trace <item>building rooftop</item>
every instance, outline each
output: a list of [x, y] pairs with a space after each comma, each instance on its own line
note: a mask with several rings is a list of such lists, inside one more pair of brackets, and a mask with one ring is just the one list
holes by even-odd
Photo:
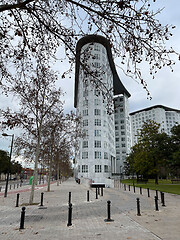
[[169, 107], [167, 107], [163, 105], [155, 105], [153, 106], [139, 110], [134, 112], [130, 113], [130, 115], [135, 115], [133, 114], [139, 113], [144, 111], [148, 111], [153, 109], [156, 108], [162, 108], [166, 111], [174, 111], [180, 113], [180, 110], [171, 108]]
[[76, 57], [75, 76], [75, 90], [74, 103], [74, 107], [78, 106], [77, 105], [77, 99], [78, 89], [79, 79], [80, 61], [80, 56], [81, 50], [83, 46], [89, 43], [99, 43], [103, 45], [106, 49], [110, 67], [113, 75], [113, 79], [114, 95], [122, 94], [126, 94], [129, 98], [131, 96], [130, 94], [124, 86], [121, 81], [117, 73], [113, 59], [112, 54], [111, 47], [109, 42], [105, 37], [97, 35], [87, 35], [79, 40], [77, 43], [76, 50]]

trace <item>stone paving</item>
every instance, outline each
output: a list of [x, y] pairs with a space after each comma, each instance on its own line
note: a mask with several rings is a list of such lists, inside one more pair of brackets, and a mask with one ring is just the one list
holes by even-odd
[[[40, 203], [41, 192], [44, 192], [44, 199], [42, 208], [38, 205], [26, 206], [25, 229], [19, 231], [21, 210], [22, 206], [15, 208], [17, 190], [11, 190], [6, 199], [2, 194], [0, 197], [0, 239], [5, 240], [25, 240], [35, 239], [40, 240], [64, 240], [68, 239], [79, 240], [89, 239], [106, 240], [126, 239], [139, 240], [156, 240], [160, 239], [169, 240], [180, 240], [180, 197], [169, 194], [165, 194], [166, 203], [166, 207], [159, 206], [160, 211], [154, 211], [154, 191], [150, 192], [151, 196], [149, 199], [144, 191], [142, 196], [136, 190], [136, 193], [120, 188], [108, 188], [104, 189], [104, 196], [100, 196], [96, 199], [95, 189], [89, 189], [81, 184], [77, 184], [74, 179], [70, 179], [57, 186], [56, 183], [51, 184], [51, 192], [46, 192], [47, 186], [42, 185], [37, 187], [35, 193], [34, 203]], [[19, 189], [20, 197], [20, 206], [24, 203], [28, 203], [30, 192], [26, 189], [30, 186], [24, 186]], [[69, 192], [71, 192], [73, 209], [72, 226], [67, 227], [68, 211], [68, 204]], [[107, 218], [107, 200], [111, 200], [111, 218], [115, 221], [111, 222], [106, 222], [103, 220]], [[141, 209], [141, 216], [137, 216], [136, 209], [136, 198], [140, 197]], [[90, 202], [87, 202], [87, 190], [90, 190]]]

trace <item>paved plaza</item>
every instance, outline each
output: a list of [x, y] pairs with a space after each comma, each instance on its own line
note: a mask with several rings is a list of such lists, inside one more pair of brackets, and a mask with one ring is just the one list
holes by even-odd
[[[139, 192], [138, 187], [135, 192], [118, 186], [115, 188], [105, 188], [103, 192], [103, 196], [99, 195], [97, 200], [95, 189], [90, 189], [81, 184], [77, 184], [72, 177], [58, 186], [57, 183], [51, 183], [51, 192], [47, 192], [47, 186], [43, 185], [39, 185], [36, 187], [34, 203], [40, 203], [41, 199], [41, 193], [44, 193], [43, 207], [36, 205], [26, 206], [24, 229], [19, 230], [22, 205], [29, 202], [30, 186], [27, 185], [17, 189], [13, 189], [8, 192], [8, 197], [4, 199], [3, 192], [0, 193], [0, 239], [5, 240], [67, 240], [65, 239], [74, 240], [94, 239], [101, 240], [114, 240], [119, 239], [124, 240], [128, 239], [135, 240], [156, 240], [160, 239], [167, 240], [180, 240], [180, 195], [165, 194], [165, 201], [166, 207], [162, 207], [159, 199], [159, 211], [155, 211], [154, 201], [155, 191], [150, 191], [150, 197], [147, 196], [147, 192], [143, 190], [142, 196]], [[72, 212], [72, 226], [67, 227], [68, 219], [68, 208], [69, 192], [71, 192]], [[111, 200], [111, 218], [115, 221], [109, 222], [104, 221], [107, 217], [107, 201]], [[136, 198], [140, 198], [141, 216], [137, 216], [136, 203]], [[16, 207], [16, 197], [18, 192], [20, 194], [19, 203], [20, 207]], [[87, 203], [87, 190], [89, 190], [91, 200]]]

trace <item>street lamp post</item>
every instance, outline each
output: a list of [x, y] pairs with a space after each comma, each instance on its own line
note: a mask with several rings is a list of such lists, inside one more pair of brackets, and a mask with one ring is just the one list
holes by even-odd
[[12, 137], [11, 144], [10, 155], [8, 165], [8, 169], [6, 181], [6, 185], [5, 190], [4, 197], [7, 197], [8, 185], [9, 178], [10, 168], [11, 159], [13, 146], [14, 136], [14, 134], [10, 135], [6, 134], [7, 133], [3, 133], [2, 136], [11, 136]]

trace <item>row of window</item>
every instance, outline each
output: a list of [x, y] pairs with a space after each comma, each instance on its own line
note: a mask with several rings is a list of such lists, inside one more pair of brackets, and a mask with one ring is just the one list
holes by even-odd
[[[101, 148], [102, 144], [101, 146], [101, 141], [99, 140], [95, 140], [94, 143], [94, 147], [97, 148]], [[83, 141], [82, 144], [82, 148], [88, 148], [88, 141]], [[116, 147], [119, 147], [120, 146], [119, 143], [119, 138], [114, 139], [116, 140]], [[121, 146], [121, 147], [126, 147], [125, 143], [122, 143]], [[104, 146], [106, 149], [107, 142], [104, 142]], [[125, 138], [121, 138], [122, 141], [124, 142], [125, 140]]]
[[[82, 171], [82, 173], [88, 173], [88, 165], [82, 165], [82, 170], [80, 166], [79, 164], [78, 169], [79, 167], [78, 171], [81, 172]], [[94, 168], [94, 172], [97, 173], [101, 173], [102, 171], [102, 166], [100, 165], [95, 165]], [[109, 166], [108, 165], [104, 165], [104, 172], [107, 173], [109, 172]]]
[[[94, 125], [97, 126], [101, 126], [101, 119], [95, 119], [94, 121]], [[83, 127], [88, 126], [88, 119], [84, 119], [86, 120], [83, 120]]]
[[[94, 154], [95, 159], [101, 159], [102, 157], [102, 153], [99, 151], [95, 151]], [[82, 159], [88, 159], [88, 152], [82, 152]], [[106, 152], [104, 152], [104, 159], [108, 159], [108, 153]]]
[[[101, 119], [94, 119], [94, 125], [97, 126], [101, 126]], [[88, 119], [84, 119], [82, 122], [83, 126], [84, 127], [88, 126]], [[106, 120], [104, 120], [104, 125], [102, 126], [106, 127], [108, 125], [109, 128], [111, 128], [111, 125], [109, 123], [108, 124]], [[121, 129], [124, 129], [124, 126], [121, 126]]]

